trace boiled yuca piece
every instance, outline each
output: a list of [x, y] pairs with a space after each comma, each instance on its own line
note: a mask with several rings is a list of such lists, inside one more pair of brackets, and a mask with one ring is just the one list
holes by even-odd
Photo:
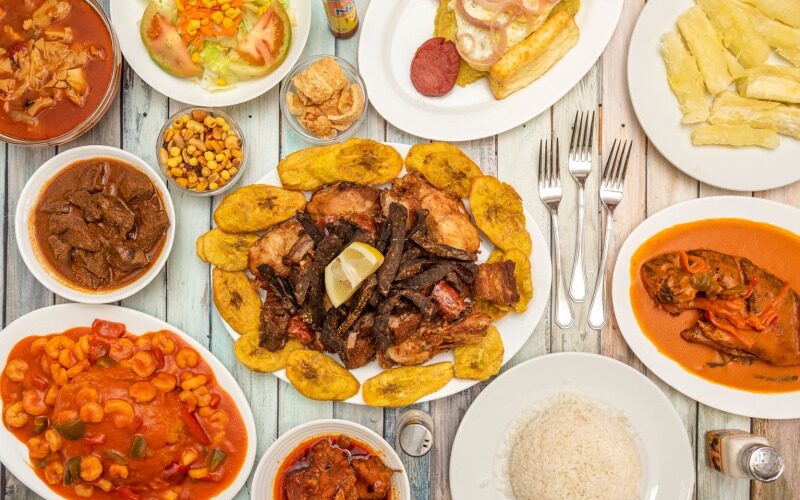
[[753, 128], [746, 125], [706, 125], [694, 129], [691, 134], [692, 142], [695, 145], [715, 145], [740, 146], [758, 146], [772, 149], [778, 147], [779, 143], [779, 139], [777, 134], [774, 130]]
[[726, 51], [714, 29], [703, 11], [698, 5], [687, 11], [678, 18], [678, 27], [692, 54], [695, 58], [707, 88], [712, 95], [716, 95], [727, 88], [732, 83], [732, 78], [728, 69], [726, 59]]
[[718, 95], [714, 101], [709, 118], [709, 123], [721, 125], [748, 125], [755, 128], [775, 129], [778, 133], [800, 139], [800, 107], [769, 101], [760, 100], [743, 97], [733, 92], [726, 91]]
[[738, 2], [733, 3], [737, 7], [750, 18], [753, 29], [757, 31], [771, 47], [775, 48], [777, 53], [795, 66], [800, 66], [800, 29], [793, 28], [775, 20], [769, 17], [759, 10], [749, 5]]
[[521, 42], [512, 47], [490, 68], [489, 77], [490, 88], [497, 99], [501, 99], [525, 87], [543, 75], [577, 43], [579, 36], [579, 30], [574, 18], [567, 10], [559, 12], [552, 16], [536, 31]]
[[743, 0], [747, 3], [757, 8], [770, 17], [793, 27], [800, 28], [800, 3], [796, 0]]
[[748, 70], [745, 76], [737, 81], [737, 89], [740, 94], [745, 97], [789, 103], [800, 103], [800, 68], [777, 66], [764, 66]]
[[675, 32], [668, 32], [661, 39], [661, 51], [666, 66], [668, 82], [679, 103], [683, 116], [682, 123], [686, 124], [701, 123], [707, 119], [709, 112], [707, 104], [703, 79], [695, 59], [684, 46], [680, 36]]
[[726, 50], [725, 53], [727, 66], [730, 74], [734, 80], [740, 78], [744, 76], [746, 71], [739, 61], [730, 51]]
[[698, 0], [698, 3], [727, 48], [737, 57], [741, 64], [749, 68], [764, 65], [770, 54], [770, 47], [758, 32], [753, 28], [750, 18], [733, 3], [728, 0]]

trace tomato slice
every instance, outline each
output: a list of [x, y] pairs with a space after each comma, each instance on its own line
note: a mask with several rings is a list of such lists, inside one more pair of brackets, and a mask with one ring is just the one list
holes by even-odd
[[272, 4], [237, 46], [237, 52], [248, 62], [253, 65], [274, 68], [281, 64], [285, 58], [291, 41], [291, 24], [288, 15], [279, 0], [273, 0]]

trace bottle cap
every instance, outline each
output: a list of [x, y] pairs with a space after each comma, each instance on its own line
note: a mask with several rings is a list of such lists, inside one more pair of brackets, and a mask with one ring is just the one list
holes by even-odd
[[399, 429], [398, 434], [398, 440], [400, 447], [408, 456], [419, 457], [426, 455], [433, 446], [433, 420], [428, 414], [419, 410], [408, 410], [399, 417], [398, 422]]
[[742, 454], [743, 466], [744, 470], [754, 479], [763, 482], [771, 482], [776, 480], [782, 475], [785, 466], [784, 459], [780, 452], [771, 446], [761, 445], [753, 445], [746, 449]]

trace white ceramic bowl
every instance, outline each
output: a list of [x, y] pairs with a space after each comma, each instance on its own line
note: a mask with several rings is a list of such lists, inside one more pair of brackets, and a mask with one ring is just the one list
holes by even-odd
[[391, 469], [399, 471], [392, 475], [393, 495], [392, 500], [411, 500], [411, 496], [408, 476], [401, 460], [392, 447], [379, 435], [365, 426], [349, 421], [333, 419], [323, 419], [306, 423], [292, 429], [276, 440], [269, 448], [263, 456], [258, 465], [251, 484], [251, 500], [273, 500], [274, 481], [284, 459], [299, 445], [308, 440], [317, 436], [345, 434], [370, 446]]
[[[15, 228], [18, 249], [27, 267], [40, 283], [53, 292], [71, 301], [94, 304], [117, 302], [138, 292], [153, 280], [166, 263], [174, 242], [176, 217], [172, 200], [166, 186], [154, 169], [137, 156], [116, 148], [105, 146], [91, 145], [68, 150], [48, 160], [31, 176], [22, 191], [15, 214]], [[149, 177], [159, 193], [170, 221], [163, 247], [157, 259], [143, 275], [128, 285], [110, 290], [97, 292], [70, 286], [66, 284], [43, 264], [31, 235], [29, 224], [31, 214], [43, 189], [55, 175], [76, 162], [94, 158], [108, 158], [125, 162]]]

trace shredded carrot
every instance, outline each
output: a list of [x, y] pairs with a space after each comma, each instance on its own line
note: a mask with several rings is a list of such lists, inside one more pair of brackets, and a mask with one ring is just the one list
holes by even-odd
[[243, 17], [243, 0], [177, 0], [178, 17], [177, 28], [183, 39], [186, 43], [196, 48], [200, 49], [207, 38], [222, 38], [235, 36], [241, 24]]

